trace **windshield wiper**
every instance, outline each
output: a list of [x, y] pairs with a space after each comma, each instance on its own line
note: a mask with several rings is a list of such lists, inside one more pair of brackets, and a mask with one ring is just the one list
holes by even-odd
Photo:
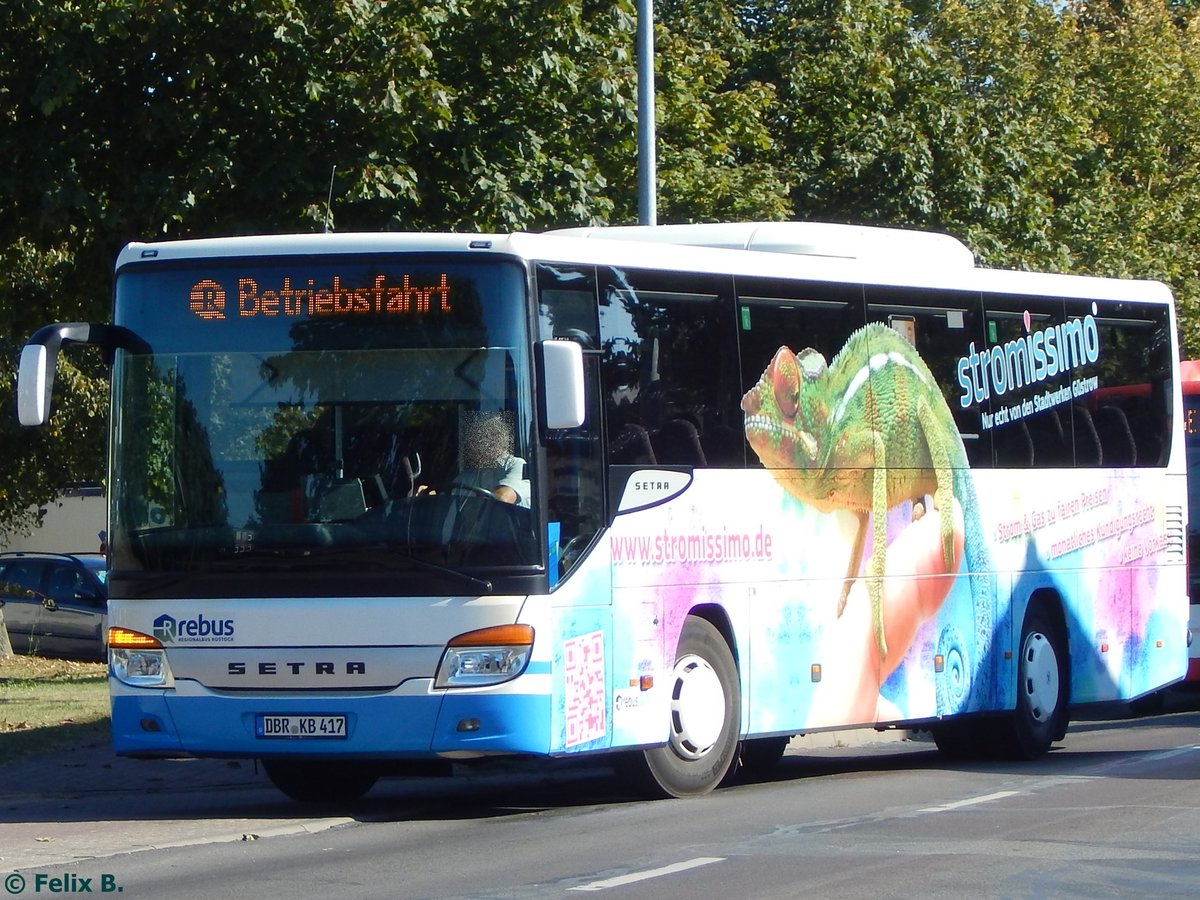
[[413, 564], [418, 568], [448, 576], [475, 587], [479, 593], [493, 593], [494, 585], [490, 580], [482, 579], [454, 569], [410, 555], [402, 555], [402, 559]]

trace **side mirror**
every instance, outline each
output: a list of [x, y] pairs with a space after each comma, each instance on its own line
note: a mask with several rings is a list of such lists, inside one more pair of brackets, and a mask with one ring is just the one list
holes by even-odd
[[17, 392], [18, 420], [22, 426], [40, 426], [48, 423], [58, 350], [64, 340], [86, 341], [88, 326], [80, 323], [66, 325], [51, 326], [52, 330], [42, 329], [22, 348], [19, 362]]
[[23, 347], [20, 357], [17, 394], [19, 423], [23, 426], [39, 426], [47, 423], [52, 373], [48, 364], [48, 352], [45, 346], [30, 346]]
[[541, 392], [543, 400], [544, 426], [547, 430], [576, 428], [584, 424], [586, 407], [582, 348], [577, 342], [565, 340], [547, 340], [539, 343], [541, 363]]
[[63, 343], [77, 343], [101, 347], [110, 363], [114, 352], [119, 348], [140, 353], [150, 353], [148, 344], [124, 327], [92, 323], [61, 323], [43, 327], [33, 334], [22, 350], [19, 363], [17, 390], [18, 421], [24, 426], [40, 426], [48, 423], [58, 353]]

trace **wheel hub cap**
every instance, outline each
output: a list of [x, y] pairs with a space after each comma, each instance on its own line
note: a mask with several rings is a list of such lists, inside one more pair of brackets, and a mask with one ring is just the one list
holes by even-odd
[[719, 677], [708, 661], [696, 656], [689, 656], [676, 661], [674, 673], [674, 687], [671, 704], [672, 720], [671, 744], [679, 755], [686, 759], [698, 759], [710, 750], [719, 738], [725, 717], [726, 701]]
[[1050, 719], [1055, 713], [1059, 692], [1059, 674], [1056, 654], [1050, 641], [1041, 632], [1028, 635], [1022, 653], [1022, 689], [1026, 697], [1031, 715], [1037, 722], [1044, 722]]

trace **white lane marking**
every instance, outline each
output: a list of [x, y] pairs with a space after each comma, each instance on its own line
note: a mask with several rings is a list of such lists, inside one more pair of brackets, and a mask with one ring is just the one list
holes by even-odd
[[673, 874], [710, 864], [724, 861], [724, 858], [701, 857], [686, 861], [673, 864], [658, 868], [597, 881], [568, 889], [574, 891], [598, 891], [626, 885]]
[[1200, 745], [1192, 745], [1194, 746], [1179, 747], [1174, 749], [1166, 750], [1140, 757], [1139, 761], [1157, 761], [1200, 750]]
[[920, 809], [920, 813], [934, 813], [958, 809], [1005, 798], [1016, 795], [1021, 792], [1013, 790], [1000, 791], [935, 807]]

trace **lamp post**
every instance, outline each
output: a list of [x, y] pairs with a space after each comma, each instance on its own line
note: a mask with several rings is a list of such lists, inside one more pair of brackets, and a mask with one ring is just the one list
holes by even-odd
[[638, 108], [638, 208], [640, 225], [657, 225], [655, 130], [654, 43], [653, 0], [637, 0]]

